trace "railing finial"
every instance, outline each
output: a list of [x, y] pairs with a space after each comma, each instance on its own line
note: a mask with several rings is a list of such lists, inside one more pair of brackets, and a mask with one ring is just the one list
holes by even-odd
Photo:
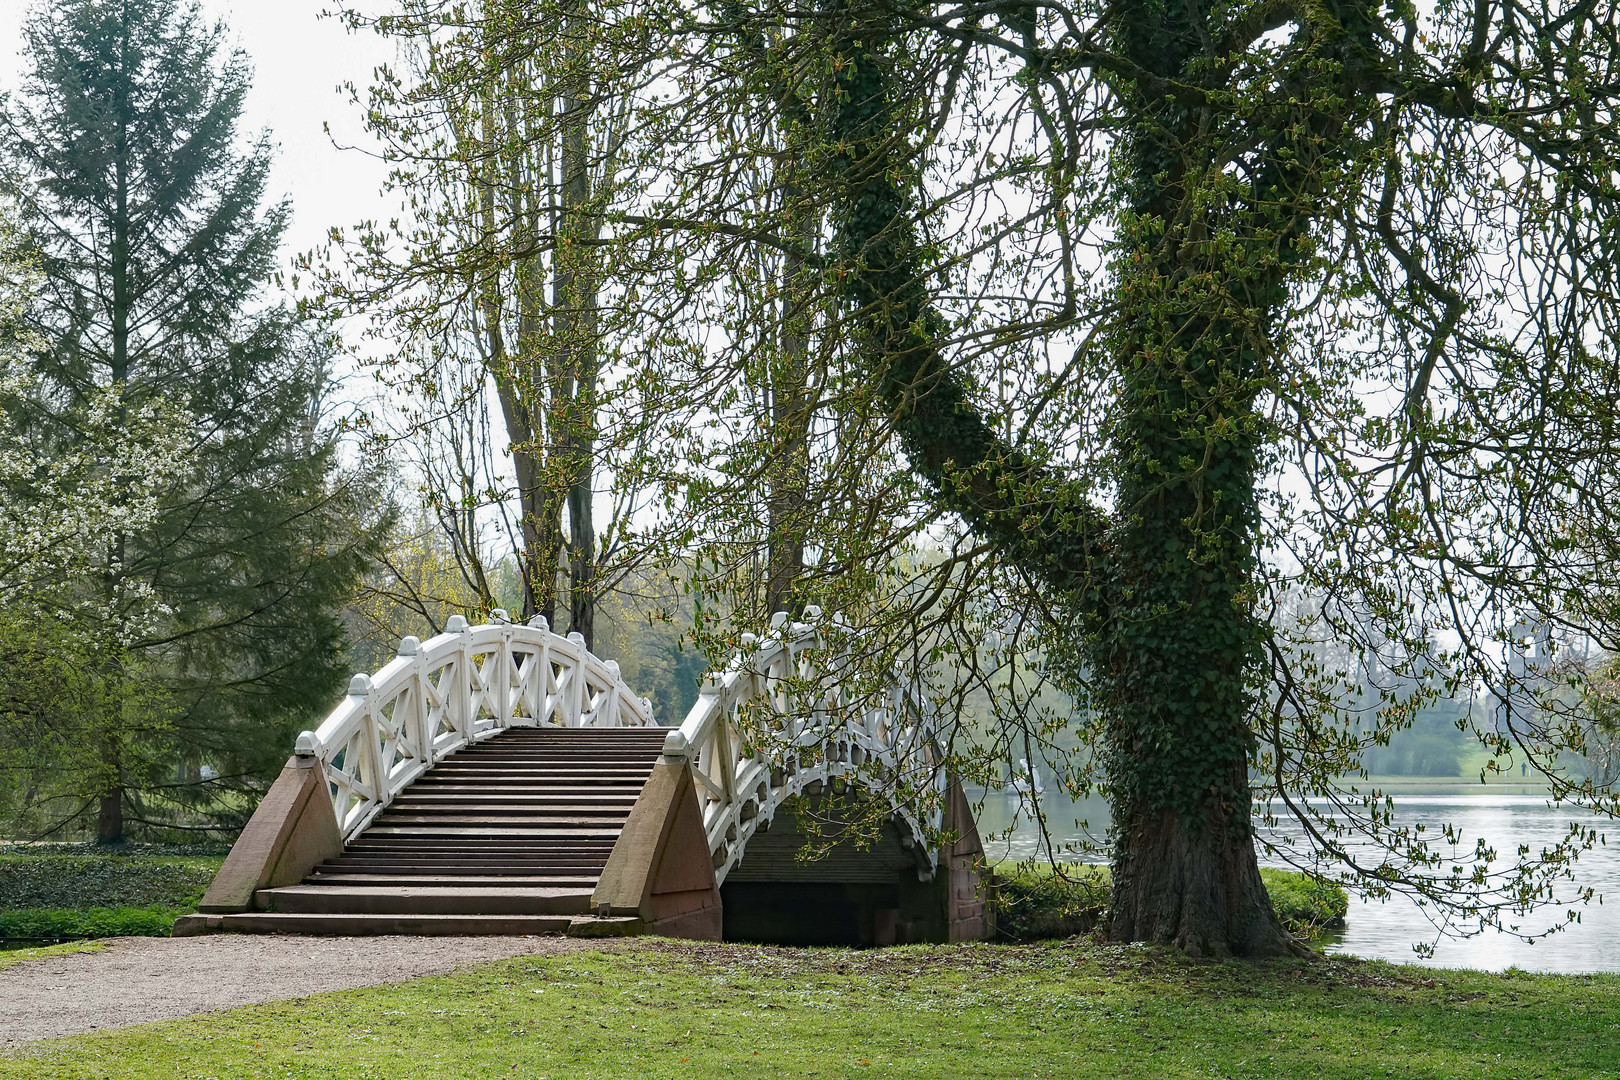
[[349, 696], [364, 696], [370, 693], [372, 689], [372, 681], [369, 675], [361, 673], [355, 675], [351, 678], [347, 692]]
[[469, 628], [467, 621], [462, 615], [453, 615], [446, 621], [445, 628], [445, 633], [458, 634], [465, 633]]
[[295, 755], [299, 757], [312, 757], [316, 755], [319, 747], [317, 737], [313, 731], [305, 730], [298, 735], [295, 744]]
[[669, 731], [664, 741], [662, 753], [665, 759], [672, 761], [687, 761], [689, 753], [689, 745], [686, 737], [680, 729]]
[[420, 641], [417, 637], [409, 635], [402, 637], [398, 650], [398, 656], [416, 656], [420, 647]]

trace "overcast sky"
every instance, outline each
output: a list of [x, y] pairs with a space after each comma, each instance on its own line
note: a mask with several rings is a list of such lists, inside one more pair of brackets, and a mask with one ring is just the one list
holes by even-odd
[[[267, 126], [279, 146], [269, 184], [270, 198], [291, 197], [295, 213], [283, 255], [317, 246], [330, 226], [347, 226], [381, 212], [378, 191], [386, 169], [361, 152], [336, 150], [333, 141], [352, 146], [363, 142], [357, 111], [336, 88], [346, 80], [363, 88], [370, 83], [372, 67], [393, 58], [392, 47], [373, 35], [352, 36], [334, 19], [320, 17], [335, 0], [201, 0], [204, 12], [227, 23], [230, 42], [245, 50], [254, 65], [254, 84], [245, 109], [245, 132], [252, 133]], [[33, 0], [0, 0], [0, 90], [14, 90], [20, 78], [19, 31]], [[331, 124], [332, 138], [323, 131], [323, 123]]]

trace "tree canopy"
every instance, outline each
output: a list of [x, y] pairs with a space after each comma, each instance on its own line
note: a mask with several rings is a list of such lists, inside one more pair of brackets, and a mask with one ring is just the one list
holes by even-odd
[[[178, 0], [79, 0], [37, 7], [24, 25], [24, 83], [0, 116], [0, 142], [8, 188], [39, 258], [39, 290], [29, 305], [31, 383], [12, 409], [44, 457], [71, 461], [100, 438], [87, 415], [114, 429], [171, 411], [191, 418], [160, 492], [130, 487], [128, 507], [88, 541], [101, 549], [97, 571], [58, 585], [65, 599], [97, 606], [120, 646], [101, 660], [101, 672], [141, 691], [143, 724], [124, 725], [122, 706], [84, 720], [78, 739], [97, 767], [67, 766], [60, 754], [32, 752], [23, 827], [43, 832], [96, 812], [100, 839], [120, 839], [131, 816], [144, 829], [212, 829], [242, 818], [241, 794], [261, 790], [296, 729], [339, 683], [343, 634], [337, 615], [374, 541], [380, 517], [363, 473], [340, 469], [332, 426], [322, 417], [332, 346], [322, 328], [267, 294], [290, 207], [264, 203], [271, 148], [267, 132], [245, 141], [238, 128], [250, 74], [245, 55], [224, 47], [225, 30]], [[98, 482], [118, 487], [143, 467], [114, 458]], [[153, 514], [132, 512], [150, 494]]]
[[[569, 86], [623, 115], [622, 141], [590, 149], [600, 337], [611, 343], [602, 383], [616, 476], [641, 493], [645, 543], [680, 555], [686, 585], [753, 617], [743, 592], [836, 610], [865, 632], [876, 671], [902, 658], [955, 672], [950, 701], [989, 691], [995, 723], [963, 722], [952, 762], [963, 775], [989, 777], [994, 760], [1052, 754], [1071, 794], [1103, 790], [1112, 803], [1113, 935], [1256, 956], [1285, 948], [1255, 866], [1268, 814], [1292, 815], [1308, 845], [1277, 853], [1377, 892], [1401, 889], [1486, 922], [1550, 897], [1593, 833], [1577, 825], [1556, 848], [1515, 858], [1430, 843], [1365, 783], [1364, 756], [1448, 695], [1482, 703], [1455, 712], [1496, 763], [1528, 760], [1562, 797], [1614, 812], [1614, 794], [1564, 757], [1594, 730], [1572, 650], [1616, 650], [1620, 369], [1615, 343], [1617, 12], [1583, 0], [1402, 3], [1173, 0], [965, 4], [585, 2], [463, 5], [413, 0], [402, 17], [456, 66], [429, 81], [466, 116], [537, 57], [569, 56]], [[468, 299], [564, 232], [484, 231], [453, 253]], [[418, 146], [433, 147], [445, 114], [413, 110], [408, 81], [389, 73], [379, 105]], [[500, 147], [464, 149], [471, 173], [534, 144], [508, 123]], [[431, 237], [434, 207], [430, 199], [401, 206], [400, 232]], [[1023, 708], [1057, 686], [1077, 704], [1065, 716]]]

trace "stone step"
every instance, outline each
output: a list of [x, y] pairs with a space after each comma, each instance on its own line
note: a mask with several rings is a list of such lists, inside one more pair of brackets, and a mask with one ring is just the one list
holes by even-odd
[[[527, 828], [515, 826], [501, 829], [495, 838], [527, 842], [543, 842], [562, 837], [584, 837], [605, 840], [611, 845], [622, 830], [622, 823], [607, 825], [598, 824], [593, 827], [582, 826], [563, 828]], [[436, 829], [427, 829], [421, 826], [402, 827], [397, 830], [387, 826], [380, 826], [385, 836], [438, 843], [464, 840], [471, 843], [493, 839], [490, 827], [471, 827], [447, 826]]]
[[650, 750], [638, 748], [587, 748], [543, 747], [521, 748], [502, 744], [498, 745], [488, 743], [457, 751], [453, 759], [459, 762], [514, 761], [548, 761], [590, 764], [626, 764], [639, 765], [649, 757]]
[[407, 827], [477, 827], [504, 832], [513, 827], [523, 825], [534, 828], [554, 825], [559, 827], [578, 826], [622, 826], [629, 812], [602, 811], [598, 812], [573, 809], [566, 812], [547, 813], [535, 811], [523, 812], [515, 815], [490, 812], [447, 811], [442, 813], [417, 812], [379, 815], [371, 828], [396, 829]]
[[547, 838], [516, 840], [487, 837], [443, 839], [427, 837], [377, 837], [368, 843], [351, 845], [344, 853], [364, 856], [381, 855], [419, 855], [423, 857], [447, 857], [512, 855], [518, 857], [548, 857], [553, 854], [584, 853], [599, 853], [604, 857], [613, 848], [614, 838], [581, 836], [571, 834]]
[[583, 932], [594, 935], [636, 932], [640, 920], [604, 919], [589, 915], [591, 895], [623, 827], [657, 761], [667, 729], [624, 731], [519, 729], [459, 750], [409, 785], [340, 855], [321, 864], [299, 885], [262, 890], [255, 897], [259, 912], [228, 916], [215, 928], [314, 933], [538, 933], [566, 931], [571, 920], [591, 923]]
[[608, 852], [592, 853], [559, 852], [539, 854], [489, 853], [463, 854], [458, 857], [443, 853], [425, 856], [414, 853], [356, 854], [344, 853], [319, 865], [323, 866], [416, 868], [433, 871], [459, 865], [499, 868], [510, 867], [515, 871], [564, 867], [598, 870], [607, 862]]
[[395, 887], [460, 889], [469, 888], [564, 889], [594, 889], [601, 873], [570, 873], [559, 871], [535, 873], [532, 869], [525, 874], [491, 874], [482, 868], [457, 866], [447, 873], [443, 871], [422, 874], [379, 872], [375, 870], [318, 870], [305, 878], [303, 884], [328, 888], [351, 888]]
[[518, 888], [509, 886], [413, 885], [350, 886], [296, 885], [259, 891], [255, 898], [259, 908], [277, 913], [388, 914], [570, 915], [588, 912], [592, 888], [587, 886]]
[[462, 882], [495, 886], [509, 885], [515, 887], [594, 887], [603, 870], [602, 866], [565, 866], [561, 865], [505, 867], [476, 864], [448, 864], [436, 867], [414, 867], [337, 864], [325, 864], [314, 869], [303, 881], [305, 885], [381, 884], [404, 885], [436, 885]]
[[425, 810], [475, 808], [519, 811], [524, 810], [566, 808], [596, 808], [627, 812], [637, 799], [636, 793], [581, 795], [497, 795], [469, 792], [453, 794], [418, 794], [397, 797], [385, 812]]
[[619, 778], [630, 780], [649, 776], [652, 769], [626, 766], [596, 766], [540, 763], [530, 764], [506, 762], [492, 762], [483, 766], [473, 763], [462, 763], [450, 758], [442, 762], [425, 775], [423, 779], [441, 779], [451, 777], [475, 777], [481, 780], [510, 776], [531, 779], [551, 777], [572, 781], [594, 778]]

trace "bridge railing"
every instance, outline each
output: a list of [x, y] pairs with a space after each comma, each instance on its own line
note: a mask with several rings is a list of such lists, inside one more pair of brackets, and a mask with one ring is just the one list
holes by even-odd
[[526, 626], [507, 622], [497, 613], [497, 622], [471, 627], [459, 615], [448, 620], [446, 631], [425, 641], [404, 637], [397, 656], [374, 675], [354, 675], [345, 698], [316, 730], [299, 735], [298, 753], [315, 755], [324, 769], [340, 829], [345, 841], [357, 834], [402, 790], [445, 755], [512, 727], [551, 725], [567, 727], [652, 726], [651, 702], [631, 692], [613, 661], [603, 661], [588, 652], [580, 635], [556, 636], [539, 617]]
[[717, 875], [722, 880], [738, 861], [751, 834], [772, 818], [782, 802], [813, 785], [852, 775], [883, 781], [878, 786], [934, 865], [946, 778], [937, 723], [925, 687], [896, 669], [881, 687], [862, 691], [852, 652], [832, 647], [820, 624], [820, 611], [810, 607], [805, 622], [791, 622], [781, 612], [773, 619], [772, 632], [763, 640], [745, 634], [744, 647], [723, 669], [710, 674], [681, 727], [666, 738], [665, 754], [686, 756], [691, 762], [704, 807], [704, 824]]

